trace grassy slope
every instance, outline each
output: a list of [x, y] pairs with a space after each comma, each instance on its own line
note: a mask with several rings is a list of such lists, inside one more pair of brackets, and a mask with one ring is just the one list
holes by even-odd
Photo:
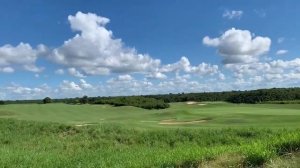
[[173, 103], [170, 108], [162, 110], [148, 110], [132, 107], [114, 107], [107, 105], [76, 105], [54, 104], [46, 104], [48, 105], [38, 104], [10, 105], [0, 106], [0, 117], [9, 117], [24, 120], [47, 121], [64, 123], [69, 124], [92, 123], [116, 123], [125, 124], [129, 127], [133, 127], [148, 128], [152, 127], [156, 128], [161, 127], [179, 127], [172, 125], [174, 126], [159, 125], [158, 123], [163, 120], [171, 119], [175, 119], [179, 121], [188, 121], [205, 119], [207, 122], [190, 125], [186, 125], [186, 127], [247, 127], [251, 126], [256, 127], [300, 127], [299, 123], [300, 119], [300, 104], [265, 104], [249, 105], [243, 104], [239, 105], [223, 103], [209, 103], [203, 106], [195, 105], [188, 105], [184, 103]]

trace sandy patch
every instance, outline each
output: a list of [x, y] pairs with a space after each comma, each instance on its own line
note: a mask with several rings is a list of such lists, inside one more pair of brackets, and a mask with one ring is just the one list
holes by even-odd
[[196, 104], [198, 103], [194, 101], [193, 101], [189, 101], [185, 103], [189, 105]]
[[78, 127], [82, 127], [91, 125], [95, 125], [97, 124], [87, 123], [85, 124], [77, 124], [74, 126]]
[[194, 124], [207, 122], [207, 120], [200, 120], [184, 121], [179, 121], [172, 119], [168, 119], [170, 120], [163, 120], [158, 124], [165, 125], [179, 125]]
[[189, 101], [185, 103], [188, 105], [195, 105], [196, 104], [202, 106], [207, 104], [205, 104], [193, 101]]

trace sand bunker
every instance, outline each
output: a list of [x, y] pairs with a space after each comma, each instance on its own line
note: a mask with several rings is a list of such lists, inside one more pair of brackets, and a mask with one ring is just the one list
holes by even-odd
[[196, 104], [202, 106], [207, 104], [205, 104], [193, 101], [189, 101], [185, 103], [188, 105], [195, 105]]
[[179, 125], [194, 124], [207, 122], [207, 120], [203, 120], [202, 118], [202, 120], [198, 120], [184, 121], [178, 121], [174, 119], [170, 119], [166, 120], [162, 120], [159, 124], [164, 125]]
[[189, 105], [196, 104], [198, 103], [193, 101], [189, 101], [185, 103]]

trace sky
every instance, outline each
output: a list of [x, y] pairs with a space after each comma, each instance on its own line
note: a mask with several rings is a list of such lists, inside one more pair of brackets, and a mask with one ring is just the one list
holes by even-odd
[[201, 0], [166, 0], [162, 1], [156, 0], [149, 1], [131, 0], [71, 0], [55, 0], [51, 1], [29, 0], [0, 0], [0, 99], [8, 100], [23, 99], [40, 99], [48, 96], [52, 98], [80, 97], [84, 95], [91, 96], [105, 96], [200, 92], [240, 90], [248, 90], [262, 88], [285, 87], [300, 87], [300, 30], [300, 1], [258, 0], [249, 1], [239, 0]]

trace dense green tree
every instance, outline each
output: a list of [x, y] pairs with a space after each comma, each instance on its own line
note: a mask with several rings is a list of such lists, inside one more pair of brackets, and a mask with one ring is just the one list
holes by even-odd
[[46, 104], [53, 102], [52, 101], [50, 97], [47, 97], [43, 99], [43, 103]]
[[81, 104], [87, 104], [88, 102], [88, 96], [84, 95], [86, 96], [84, 96], [81, 98], [79, 99], [81, 100], [79, 100]]
[[0, 105], [4, 105], [6, 103], [4, 101], [0, 100]]

